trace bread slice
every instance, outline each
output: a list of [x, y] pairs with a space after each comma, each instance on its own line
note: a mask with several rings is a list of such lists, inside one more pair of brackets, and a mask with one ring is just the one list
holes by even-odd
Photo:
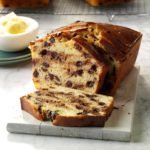
[[105, 5], [116, 4], [126, 2], [132, 1], [130, 0], [86, 0], [90, 5], [95, 6]]
[[35, 42], [30, 44], [30, 48], [32, 52], [33, 72], [33, 80], [36, 88], [39, 89], [55, 87], [60, 86], [76, 89], [82, 90], [93, 93], [97, 93], [101, 89], [106, 75], [108, 70], [108, 65], [106, 60], [105, 60], [100, 50], [99, 54], [94, 47], [81, 37], [73, 37], [67, 33], [62, 33], [58, 34], [51, 34]]
[[58, 29], [52, 32], [56, 34], [64, 32], [65, 33], [69, 33], [73, 36], [71, 37], [78, 36], [79, 36], [86, 40], [88, 43], [96, 47], [97, 52], [101, 51], [105, 52], [105, 58], [109, 58], [106, 60], [109, 61], [109, 70], [105, 78], [105, 79], [104, 83], [100, 92], [104, 94], [110, 95], [114, 95], [121, 82], [132, 69], [136, 60], [140, 45], [142, 37], [141, 33], [134, 30], [128, 28], [115, 25], [99, 23], [89, 22], [84, 22], [78, 21], [74, 23]]
[[36, 118], [40, 120], [51, 120], [54, 125], [61, 126], [70, 126], [70, 127], [74, 126], [78, 127], [85, 126], [98, 126], [103, 127], [106, 121], [110, 115], [113, 109], [113, 103], [114, 101], [112, 97], [102, 95], [92, 94], [85, 92], [68, 88], [58, 87], [58, 88], [46, 90], [42, 90], [31, 93], [25, 96], [21, 97], [21, 108], [32, 115]]

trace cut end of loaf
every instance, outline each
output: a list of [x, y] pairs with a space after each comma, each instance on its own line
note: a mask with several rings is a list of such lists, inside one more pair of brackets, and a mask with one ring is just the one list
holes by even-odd
[[[35, 45], [30, 45], [30, 47], [32, 51], [33, 73], [33, 80], [35, 84], [36, 88], [40, 89], [45, 88], [53, 87], [62, 86], [70, 88], [78, 89], [94, 93], [98, 92], [102, 86], [104, 77], [108, 70], [107, 64], [103, 62], [104, 61], [100, 62], [96, 52], [94, 51], [94, 47], [93, 47], [87, 43], [84, 39], [79, 38], [75, 38], [69, 39], [62, 35], [58, 35], [60, 36], [49, 36], [42, 40], [38, 40]], [[93, 51], [90, 50], [93, 49]]]

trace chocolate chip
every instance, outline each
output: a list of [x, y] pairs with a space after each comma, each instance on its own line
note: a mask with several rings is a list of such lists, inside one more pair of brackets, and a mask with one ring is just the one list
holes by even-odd
[[82, 115], [83, 113], [84, 112], [81, 112], [77, 113], [77, 115]]
[[82, 47], [77, 43], [75, 43], [74, 46], [76, 49], [81, 50], [82, 50]]
[[82, 107], [83, 106], [87, 106], [89, 104], [87, 103], [81, 102]]
[[[55, 82], [55, 84], [60, 85], [60, 81], [59, 77], [53, 74], [49, 73], [48, 76], [50, 79], [50, 80], [54, 80]], [[47, 75], [46, 78], [47, 80]]]
[[96, 65], [92, 65], [91, 69], [95, 71], [97, 70], [97, 66]]
[[80, 98], [84, 98], [84, 96], [83, 95], [79, 95]]
[[84, 57], [87, 58], [91, 57], [90, 56], [89, 54], [85, 53], [84, 52]]
[[55, 80], [60, 82], [60, 78], [59, 80], [58, 76], [54, 75], [54, 78], [57, 79]]
[[96, 95], [85, 94], [88, 98], [93, 98], [98, 96]]
[[42, 67], [41, 69], [45, 72], [49, 71], [47, 69]]
[[58, 56], [57, 52], [51, 52], [51, 55], [52, 59], [57, 59], [58, 57]]
[[77, 36], [77, 33], [73, 33], [73, 37]]
[[104, 102], [99, 102], [98, 104], [102, 106], [106, 105], [105, 104]]
[[41, 115], [42, 113], [42, 106], [40, 104], [38, 107], [38, 111]]
[[42, 57], [46, 55], [47, 54], [47, 50], [45, 49], [43, 49], [40, 53], [40, 54]]
[[92, 74], [97, 71], [97, 66], [96, 65], [92, 65], [89, 71], [87, 72], [91, 74]]
[[94, 85], [94, 81], [88, 81], [86, 84], [87, 87], [93, 87]]
[[96, 101], [96, 99], [94, 98], [90, 98], [91, 101]]
[[92, 112], [94, 113], [98, 113], [99, 111], [99, 109], [97, 108], [92, 108]]
[[76, 108], [80, 110], [83, 109], [83, 106], [78, 104], [74, 106], [76, 107]]
[[71, 69], [69, 68], [68, 70], [67, 68], [67, 72], [70, 73]]
[[56, 38], [52, 37], [48, 40], [52, 43], [55, 43], [55, 39]]
[[77, 67], [81, 67], [83, 64], [83, 62], [81, 61], [77, 61], [76, 64]]
[[92, 95], [86, 94], [85, 95], [89, 98], [94, 97]]
[[44, 47], [46, 47], [50, 46], [50, 42], [49, 44], [46, 40], [44, 43]]
[[33, 73], [33, 75], [36, 79], [39, 75], [39, 74], [37, 70], [35, 69]]
[[35, 93], [39, 96], [41, 96], [41, 95], [40, 91], [36, 91]]
[[74, 72], [70, 75], [73, 76], [78, 76], [76, 75], [82, 76], [83, 72], [83, 70], [78, 70]]
[[72, 82], [71, 81], [67, 81], [66, 83], [66, 87], [72, 87]]
[[52, 80], [54, 79], [54, 75], [50, 73], [47, 75], [51, 78], [49, 79]]
[[65, 107], [65, 104], [63, 103], [60, 104], [61, 107]]
[[45, 62], [43, 62], [42, 65], [46, 68], [50, 67], [49, 66], [49, 64]]
[[76, 73], [77, 75], [82, 76], [83, 72], [83, 70], [77, 70]]
[[82, 84], [77, 84], [72, 88], [77, 89], [81, 89], [85, 86]]

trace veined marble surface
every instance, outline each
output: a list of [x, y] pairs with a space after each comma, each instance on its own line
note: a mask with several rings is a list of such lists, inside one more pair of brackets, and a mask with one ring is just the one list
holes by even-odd
[[[140, 79], [138, 93], [136, 112], [135, 114], [133, 140], [129, 143], [109, 141], [91, 140], [86, 139], [64, 138], [44, 136], [26, 135], [9, 134], [6, 130], [6, 126], [7, 122], [12, 115], [12, 108], [15, 108], [19, 102], [19, 97], [29, 91], [31, 90], [28, 87], [32, 84], [31, 75], [31, 63], [24, 63], [13, 66], [7, 67], [0, 67], [0, 101], [1, 105], [0, 112], [0, 144], [1, 148], [6, 149], [17, 149], [25, 150], [23, 149], [34, 150], [47, 150], [51, 149], [54, 150], [58, 149], [65, 150], [85, 150], [83, 149], [90, 150], [100, 149], [105, 150], [121, 150], [146, 150], [150, 149], [150, 16], [142, 16], [116, 16], [111, 23], [115, 24], [119, 24], [125, 26], [138, 30], [143, 33], [143, 39], [137, 61], [137, 64], [141, 66]], [[40, 22], [41, 30], [50, 30], [72, 22], [77, 20], [81, 20], [103, 22], [108, 22], [108, 18], [104, 16], [88, 16], [90, 15], [83, 16], [73, 15], [63, 16], [41, 15], [35, 15], [27, 14]]]

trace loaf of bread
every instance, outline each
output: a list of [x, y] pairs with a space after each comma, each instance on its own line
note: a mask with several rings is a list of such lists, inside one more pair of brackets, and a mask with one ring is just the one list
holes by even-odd
[[48, 120], [46, 121], [51, 120], [54, 125], [61, 126], [72, 126], [76, 127], [87, 126], [98, 126], [103, 127], [105, 123], [110, 115], [113, 109], [113, 103], [114, 101], [112, 97], [102, 95], [94, 94], [90, 94], [82, 91], [66, 88], [62, 88], [58, 87], [60, 88], [45, 90], [40, 90], [22, 97], [21, 98], [21, 108], [32, 115], [36, 118], [43, 121]]
[[52, 87], [63, 86], [82, 90], [87, 91], [93, 93], [101, 93], [109, 95], [113, 95], [116, 91], [122, 81], [131, 70], [133, 68], [138, 52], [140, 45], [142, 34], [138, 32], [128, 28], [115, 25], [106, 24], [89, 22], [82, 22], [78, 21], [70, 25], [58, 29], [49, 34], [45, 37], [30, 44], [30, 48], [32, 53], [33, 65], [33, 80], [37, 89], [47, 88]]
[[107, 5], [116, 4], [126, 2], [132, 1], [130, 0], [86, 0], [90, 5], [94, 6]]
[[49, 0], [0, 0], [0, 7], [15, 7], [13, 8], [17, 7], [19, 8], [28, 7], [36, 7], [47, 6], [49, 2]]
[[101, 90], [100, 92], [104, 94], [111, 95], [115, 94], [116, 91], [121, 82], [131, 70], [133, 67], [136, 60], [141, 41], [142, 35], [142, 34], [134, 30], [128, 28], [115, 25], [98, 23], [88, 22], [84, 22], [76, 21], [78, 22], [72, 24], [65, 27], [60, 28], [54, 31], [53, 33], [57, 34], [62, 32], [66, 33], [70, 33], [73, 37], [74, 35], [83, 37], [85, 40], [96, 48], [98, 52], [103, 50], [105, 57], [103, 55], [103, 58], [107, 59], [107, 63], [109, 60], [109, 70], [106, 76], [105, 75], [105, 80]]

